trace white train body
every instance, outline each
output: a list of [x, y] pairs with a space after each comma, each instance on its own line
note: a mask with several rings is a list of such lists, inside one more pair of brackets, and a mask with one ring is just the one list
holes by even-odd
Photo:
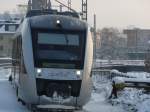
[[14, 66], [14, 76], [16, 77], [17, 93], [18, 98], [28, 104], [61, 104], [71, 106], [76, 106], [81, 107], [88, 102], [91, 94], [92, 86], [91, 71], [92, 67], [93, 53], [93, 44], [91, 34], [87, 24], [77, 18], [61, 15], [50, 14], [52, 15], [44, 15], [29, 17], [25, 18], [22, 24], [20, 29], [17, 33], [14, 42], [13, 58], [14, 60], [13, 64]]

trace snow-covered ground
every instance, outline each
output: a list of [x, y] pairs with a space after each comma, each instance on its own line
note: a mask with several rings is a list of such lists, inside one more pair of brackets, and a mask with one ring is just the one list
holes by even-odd
[[30, 112], [26, 109], [27, 108], [21, 105], [21, 104], [17, 102], [17, 97], [16, 99], [15, 91], [13, 87], [10, 83], [9, 81], [8, 83], [8, 78], [11, 71], [9, 70], [11, 69], [4, 69], [0, 68], [0, 112]]
[[88, 103], [84, 106], [84, 110], [88, 112], [125, 112], [122, 107], [117, 105], [115, 106], [114, 106], [110, 103], [108, 102], [106, 98], [107, 98], [105, 91], [100, 91], [102, 92], [93, 92], [92, 95], [91, 100], [88, 102], [90, 103]]
[[[119, 92], [118, 95], [119, 95], [118, 99], [113, 99], [111, 100], [113, 104], [117, 106], [117, 105], [122, 107], [125, 111], [130, 112], [150, 112], [150, 90], [144, 90], [144, 87], [143, 89], [129, 88], [125, 88], [125, 89]], [[135, 77], [136, 78], [123, 78], [126, 80], [136, 81], [145, 82], [150, 82], [150, 73], [142, 72], [131, 72], [127, 73], [127, 75]]]
[[[113, 111], [115, 112], [122, 112], [120, 111], [123, 110], [125, 112], [150, 112], [150, 92], [143, 89], [129, 88], [125, 88], [121, 91], [118, 92], [118, 98], [116, 99], [108, 99], [108, 94], [110, 94], [111, 87], [110, 82], [108, 79], [107, 82], [104, 83], [99, 81], [101, 80], [97, 77], [99, 76], [97, 74], [93, 79], [95, 90], [92, 94], [96, 94], [91, 98], [95, 98], [97, 96], [97, 95], [103, 99], [103, 104], [102, 101], [100, 100], [98, 100], [98, 105], [99, 105], [102, 103], [103, 106], [98, 106], [102, 108], [104, 107], [107, 103], [107, 107], [109, 103], [110, 104], [113, 105], [114, 108], [119, 108], [119, 109]], [[134, 77], [136, 78], [123, 78], [125, 79], [146, 81], [150, 81], [150, 77], [149, 79], [150, 74], [149, 73], [141, 72], [130, 72], [126, 74], [129, 76]], [[100, 94], [104, 93], [104, 97]], [[105, 109], [107, 110], [107, 109], [111, 109], [109, 107]], [[98, 98], [96, 98], [96, 99], [100, 99]], [[90, 103], [92, 101], [91, 99]], [[97, 111], [100, 112], [102, 112], [101, 111]], [[118, 110], [120, 109], [121, 109], [122, 110]], [[113, 110], [111, 111], [112, 112]], [[103, 112], [105, 111], [102, 111]]]
[[[108, 97], [110, 95], [111, 89], [111, 84], [109, 80], [108, 80], [105, 82], [100, 82], [100, 78], [97, 77], [99, 76], [94, 76], [93, 78], [94, 84], [94, 88], [93, 90], [91, 99], [83, 108], [85, 112], [150, 112], [150, 95], [143, 90], [141, 88], [141, 90], [130, 88], [126, 88], [118, 93], [118, 98], [109, 100]], [[21, 103], [18, 103], [17, 100], [13, 86], [8, 81], [8, 77], [11, 72], [11, 70], [9, 69], [4, 69], [0, 68], [0, 112], [30, 112], [26, 107], [21, 105]], [[133, 75], [135, 74], [136, 76], [141, 78], [142, 77], [138, 75], [138, 73], [128, 73], [128, 75]], [[146, 78], [147, 74], [143, 77]], [[144, 73], [140, 73], [140, 75], [142, 74], [146, 74]]]
[[146, 93], [145, 92], [145, 91], [141, 89], [141, 90], [133, 88], [125, 88], [124, 90], [119, 93], [119, 95], [118, 99], [112, 99], [112, 102], [110, 102], [116, 106], [119, 106], [123, 108], [126, 112], [150, 112], [150, 95]]

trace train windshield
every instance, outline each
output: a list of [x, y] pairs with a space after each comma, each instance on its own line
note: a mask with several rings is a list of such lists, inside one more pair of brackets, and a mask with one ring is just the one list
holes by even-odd
[[85, 51], [85, 32], [77, 31], [51, 31], [36, 30], [33, 34], [33, 45], [34, 51], [35, 65], [36, 67], [51, 68], [59, 68], [76, 69], [82, 69], [83, 67]]

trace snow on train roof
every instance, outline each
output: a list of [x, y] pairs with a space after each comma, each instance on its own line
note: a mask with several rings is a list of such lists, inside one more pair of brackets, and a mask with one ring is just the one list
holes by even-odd
[[61, 25], [62, 25], [63, 29], [67, 29], [71, 30], [71, 29], [75, 30], [76, 29], [81, 30], [85, 30], [87, 27], [88, 26], [86, 22], [84, 22], [76, 18], [68, 16], [60, 15], [39, 15], [41, 16], [36, 16], [32, 17], [28, 20], [30, 20], [30, 23], [31, 27], [36, 28], [40, 27], [45, 28], [57, 28], [56, 23], [57, 20], [59, 20]]

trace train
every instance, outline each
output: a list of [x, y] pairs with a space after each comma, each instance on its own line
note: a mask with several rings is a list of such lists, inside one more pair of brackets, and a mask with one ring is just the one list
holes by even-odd
[[21, 24], [15, 35], [13, 42], [12, 62], [13, 68], [13, 77], [16, 90], [16, 93], [18, 100], [23, 102], [28, 105], [34, 105], [38, 106], [41, 105], [62, 105], [68, 107], [74, 107], [77, 109], [81, 109], [89, 100], [91, 95], [92, 89], [92, 74], [91, 74], [93, 62], [93, 41], [91, 33], [90, 28], [86, 22], [80, 19], [77, 13], [71, 12], [60, 12], [49, 10], [32, 10], [27, 13], [27, 16], [23, 19]]

